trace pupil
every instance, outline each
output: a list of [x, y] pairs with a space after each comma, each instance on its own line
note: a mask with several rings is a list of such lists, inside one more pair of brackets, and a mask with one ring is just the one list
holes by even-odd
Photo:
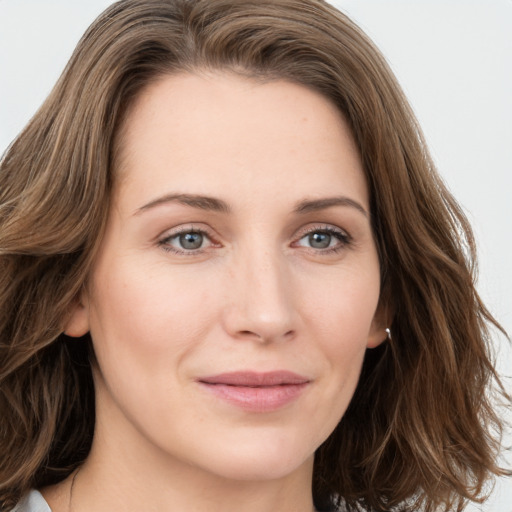
[[331, 240], [331, 235], [324, 233], [317, 233], [309, 234], [309, 240], [311, 247], [321, 249], [329, 247]]
[[202, 234], [198, 233], [186, 233], [179, 236], [180, 245], [185, 249], [191, 249], [189, 250], [198, 249], [201, 247], [203, 242], [203, 238]]

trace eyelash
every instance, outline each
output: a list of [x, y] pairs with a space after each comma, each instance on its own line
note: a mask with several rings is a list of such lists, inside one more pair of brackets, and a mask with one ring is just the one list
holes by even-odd
[[[335, 254], [346, 248], [352, 243], [351, 237], [345, 231], [328, 226], [314, 226], [303, 232], [300, 237], [293, 243], [295, 244], [313, 233], [318, 233], [327, 234], [336, 238], [339, 242], [336, 246], [323, 249], [316, 249], [312, 247], [304, 247], [318, 254]], [[184, 250], [178, 249], [170, 245], [170, 241], [175, 239], [184, 234], [197, 234], [209, 239], [213, 246], [221, 246], [214, 241], [210, 233], [206, 230], [189, 226], [181, 228], [169, 235], [158, 241], [158, 246], [167, 252], [169, 252], [180, 255], [191, 256], [202, 254], [206, 249], [200, 249]]]
[[171, 240], [175, 239], [184, 234], [196, 234], [201, 235], [211, 241], [213, 245], [220, 245], [212, 241], [213, 238], [209, 232], [203, 229], [195, 228], [191, 226], [179, 228], [171, 234], [158, 241], [158, 245], [165, 251], [180, 255], [191, 256], [201, 254], [207, 249], [185, 250], [181, 250], [174, 247], [169, 244]]
[[310, 247], [309, 249], [316, 253], [320, 253], [324, 255], [329, 254], [335, 254], [345, 249], [350, 245], [352, 241], [350, 236], [344, 231], [340, 229], [335, 228], [331, 226], [315, 226], [310, 228], [303, 232], [298, 240], [299, 241], [308, 236], [314, 233], [318, 233], [327, 234], [337, 239], [339, 243], [336, 246], [323, 249], [317, 249]]

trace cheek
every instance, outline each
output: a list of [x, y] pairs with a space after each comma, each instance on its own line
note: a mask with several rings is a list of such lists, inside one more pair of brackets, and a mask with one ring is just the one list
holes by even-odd
[[[313, 279], [303, 287], [308, 289], [301, 307], [309, 335], [316, 340], [315, 346], [322, 354], [325, 364], [325, 374], [329, 375], [334, 386], [348, 391], [355, 389], [359, 376], [362, 363], [367, 347], [368, 340], [373, 328], [373, 322], [378, 303], [380, 290], [379, 281], [380, 281], [378, 263], [367, 265], [364, 271], [348, 270], [344, 272], [339, 271], [329, 279], [324, 279], [322, 290], [313, 285]], [[341, 400], [347, 402], [348, 398], [344, 396]]]
[[116, 367], [121, 367], [127, 371], [154, 373], [160, 366], [169, 369], [170, 360], [179, 360], [204, 336], [215, 316], [208, 290], [201, 289], [176, 273], [171, 274], [160, 267], [151, 268], [147, 265], [131, 265], [127, 270], [121, 265], [116, 265], [97, 273], [96, 282], [108, 283], [108, 286], [97, 286], [90, 309], [91, 332], [98, 360], [116, 360]]
[[380, 291], [380, 276], [378, 262], [375, 261], [360, 267], [335, 268], [330, 274], [321, 275], [322, 279], [312, 273], [303, 278], [301, 294], [302, 300], [301, 309], [304, 316], [310, 324], [315, 326], [316, 331], [321, 334], [322, 339], [326, 339], [341, 350], [344, 344], [365, 343], [371, 330], [378, 303]]
[[307, 297], [302, 300], [301, 308], [305, 327], [306, 338], [315, 341], [303, 352], [310, 358], [318, 362], [317, 385], [318, 394], [308, 410], [307, 416], [313, 418], [313, 428], [310, 429], [311, 441], [319, 445], [330, 435], [343, 416], [352, 398], [358, 382], [364, 357], [366, 352], [368, 337], [379, 296], [378, 268], [368, 267], [366, 275], [354, 272], [341, 272], [337, 269], [337, 275], [323, 281], [322, 292], [311, 280], [304, 284], [303, 291], [308, 290]]

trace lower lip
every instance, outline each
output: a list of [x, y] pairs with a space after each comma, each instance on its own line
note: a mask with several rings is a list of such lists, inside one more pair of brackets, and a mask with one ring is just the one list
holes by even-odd
[[309, 383], [289, 384], [271, 386], [251, 387], [220, 384], [199, 383], [209, 391], [209, 392], [222, 399], [244, 410], [252, 412], [271, 412], [282, 408], [298, 399]]

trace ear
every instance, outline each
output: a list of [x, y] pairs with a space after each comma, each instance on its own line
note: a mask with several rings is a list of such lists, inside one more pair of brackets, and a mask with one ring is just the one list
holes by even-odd
[[81, 296], [76, 298], [70, 309], [70, 315], [65, 325], [64, 334], [71, 337], [82, 337], [89, 332], [89, 311], [87, 302], [81, 293]]
[[375, 348], [389, 339], [391, 335], [391, 331], [388, 333], [387, 329], [390, 329], [393, 318], [393, 314], [390, 307], [380, 302], [378, 306], [370, 327], [370, 331], [368, 337], [367, 348]]

